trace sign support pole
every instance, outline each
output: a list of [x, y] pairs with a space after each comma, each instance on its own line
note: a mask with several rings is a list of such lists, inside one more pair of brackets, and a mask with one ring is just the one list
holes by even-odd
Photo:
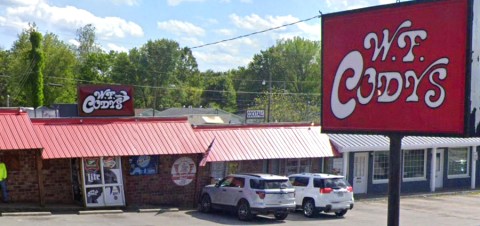
[[403, 136], [398, 134], [389, 135], [390, 142], [389, 165], [390, 165], [389, 170], [388, 203], [388, 226], [399, 226], [400, 210], [400, 204], [401, 172], [402, 159], [401, 156], [401, 143]]

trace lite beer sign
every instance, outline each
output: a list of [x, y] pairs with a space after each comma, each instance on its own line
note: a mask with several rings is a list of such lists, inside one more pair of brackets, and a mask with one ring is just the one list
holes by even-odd
[[[472, 29], [478, 33], [478, 29], [473, 26], [478, 20], [477, 13], [478, 4], [468, 0], [446, 0], [442, 1], [432, 1], [412, 2], [325, 15], [322, 18], [322, 58], [323, 62], [322, 81], [323, 86], [322, 113], [322, 128], [323, 132], [368, 133], [384, 134], [389, 133], [469, 136], [473, 135], [475, 120], [471, 111], [475, 112], [475, 106], [470, 104], [475, 99], [480, 99], [480, 95], [476, 93], [480, 87], [480, 80], [475, 84], [470, 80], [471, 62], [478, 59], [471, 55], [472, 45]], [[469, 18], [473, 14], [473, 22]], [[480, 73], [478, 69], [472, 73]]]
[[86, 85], [84, 86], [79, 86], [78, 90], [79, 102], [78, 106], [79, 108], [79, 115], [84, 116], [134, 116], [133, 97], [133, 88], [129, 86], [94, 85]]

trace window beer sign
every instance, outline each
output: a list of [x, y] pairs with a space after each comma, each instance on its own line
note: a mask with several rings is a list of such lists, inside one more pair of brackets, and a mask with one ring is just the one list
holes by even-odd
[[133, 88], [129, 86], [101, 85], [82, 85], [78, 87], [78, 100], [79, 116], [134, 116]]
[[478, 17], [479, 2], [468, 0], [440, 0], [438, 1], [422, 1], [388, 5], [325, 15], [322, 18], [322, 91], [322, 131], [333, 133], [372, 133], [379, 134], [396, 133], [414, 135], [437, 135], [474, 136], [480, 112], [480, 78], [471, 78], [470, 73], [480, 74], [480, 64], [478, 59], [480, 39], [476, 37], [479, 33], [480, 21]]

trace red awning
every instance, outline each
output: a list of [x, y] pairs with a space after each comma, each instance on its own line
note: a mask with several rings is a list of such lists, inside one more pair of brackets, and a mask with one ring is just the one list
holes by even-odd
[[42, 147], [41, 143], [37, 137], [35, 133], [30, 120], [27, 114], [20, 109], [0, 109], [0, 150], [14, 150], [37, 149], [41, 149]]
[[300, 125], [291, 124], [289, 125], [274, 125], [248, 126], [250, 125], [238, 126], [208, 127], [204, 126], [195, 128], [195, 132], [206, 147], [215, 139], [211, 149], [206, 156], [206, 162], [227, 161], [252, 160], [273, 159], [304, 158], [310, 158], [331, 157], [336, 155], [327, 135], [320, 133], [320, 126]]
[[111, 156], [156, 155], [203, 153], [206, 146], [202, 146], [192, 129], [186, 118], [170, 118], [166, 119], [150, 118], [87, 118], [65, 119], [54, 118], [50, 119], [32, 119], [34, 129], [44, 148], [43, 155], [43, 159]]

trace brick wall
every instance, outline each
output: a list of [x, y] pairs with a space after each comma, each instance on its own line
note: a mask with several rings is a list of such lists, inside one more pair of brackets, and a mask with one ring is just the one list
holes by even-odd
[[71, 168], [70, 163], [71, 159], [53, 159], [51, 160], [43, 160], [43, 167], [42, 172], [44, 177], [45, 199], [45, 203], [61, 203], [68, 204], [73, 203], [73, 197], [71, 173]]
[[[141, 175], [133, 176], [129, 175], [128, 157], [122, 158], [125, 189], [125, 196], [127, 205], [147, 205], [151, 204], [160, 205], [168, 205], [180, 207], [187, 207], [189, 208], [195, 206], [196, 198], [197, 194], [196, 193], [197, 186], [199, 186], [205, 182], [205, 178], [194, 180], [186, 186], [180, 186], [174, 183], [171, 172], [173, 164], [179, 157], [189, 157], [196, 163], [197, 171], [199, 170], [198, 165], [200, 155], [160, 155], [158, 174], [150, 175]], [[203, 174], [201, 171], [199, 173]]]
[[34, 150], [22, 151], [16, 150], [14, 151], [4, 151], [0, 152], [0, 157], [5, 163], [7, 168], [8, 176], [7, 184], [9, 193], [9, 197], [12, 202], [32, 202], [39, 203], [38, 176], [36, 166], [35, 152], [39, 150]]

